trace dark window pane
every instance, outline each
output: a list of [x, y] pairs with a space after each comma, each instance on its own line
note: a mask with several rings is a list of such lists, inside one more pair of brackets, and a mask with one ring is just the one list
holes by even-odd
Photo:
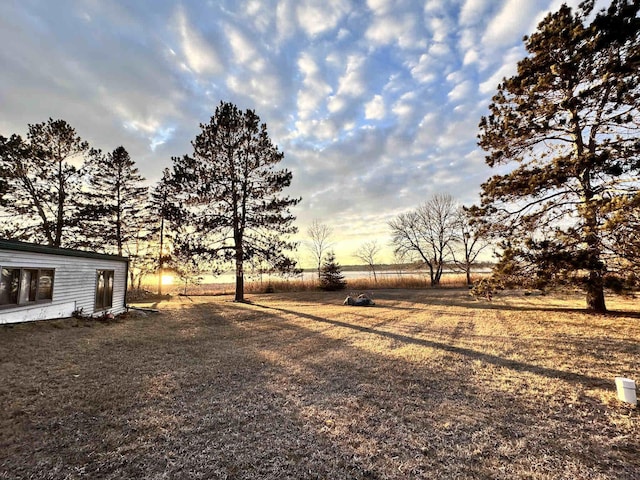
[[104, 287], [105, 283], [104, 278], [104, 271], [98, 269], [97, 274], [96, 289], [96, 293], [95, 308], [100, 309], [104, 308]]
[[112, 271], [106, 271], [105, 274], [105, 294], [104, 307], [112, 307], [113, 287], [114, 272]]
[[1, 270], [0, 281], [0, 305], [17, 304], [18, 298], [18, 290], [20, 269], [12, 269], [4, 268]]

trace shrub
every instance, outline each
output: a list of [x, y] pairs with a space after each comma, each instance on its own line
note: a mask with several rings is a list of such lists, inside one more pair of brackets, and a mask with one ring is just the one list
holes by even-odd
[[332, 291], [341, 290], [346, 288], [347, 283], [341, 271], [341, 266], [337, 263], [334, 252], [329, 252], [321, 268], [319, 283], [320, 289], [327, 291]]

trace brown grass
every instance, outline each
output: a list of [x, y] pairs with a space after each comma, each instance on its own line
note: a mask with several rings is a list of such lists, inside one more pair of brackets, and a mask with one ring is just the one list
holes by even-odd
[[249, 296], [253, 304], [236, 304], [227, 297], [183, 297], [148, 305], [160, 309], [158, 314], [137, 312], [110, 324], [75, 319], [0, 327], [0, 479], [148, 478], [195, 479], [199, 478], [278, 479], [421, 478], [640, 479], [640, 434], [638, 410], [616, 400], [614, 377], [620, 375], [638, 379], [640, 352], [640, 318], [635, 301], [609, 298], [609, 307], [619, 312], [605, 316], [591, 316], [582, 311], [583, 298], [570, 296], [534, 297], [503, 293], [491, 303], [473, 300], [464, 289], [374, 291], [376, 307], [342, 307], [343, 293], [307, 292]]
[[[429, 276], [422, 274], [404, 274], [402, 275], [379, 275], [377, 279], [372, 276], [357, 278], [351, 278], [347, 280], [347, 290], [398, 289], [420, 289], [430, 286]], [[306, 292], [320, 289], [316, 279], [303, 279], [293, 278], [291, 279], [275, 279], [260, 281], [252, 281], [247, 279], [245, 285], [245, 292], [251, 294], [266, 293]], [[233, 294], [236, 285], [229, 283], [209, 283], [198, 285], [189, 285], [187, 289], [187, 295], [228, 295]], [[445, 288], [464, 287], [466, 282], [465, 274], [446, 274], [441, 277], [440, 287]], [[164, 287], [163, 291], [176, 295], [184, 293], [184, 285], [177, 284]], [[149, 291], [156, 292], [156, 284], [144, 284], [144, 288]], [[489, 274], [474, 274], [471, 281], [486, 277]]]

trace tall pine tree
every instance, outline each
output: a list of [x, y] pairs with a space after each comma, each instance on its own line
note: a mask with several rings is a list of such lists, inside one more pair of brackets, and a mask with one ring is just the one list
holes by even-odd
[[221, 264], [234, 263], [236, 272], [235, 301], [244, 301], [244, 262], [250, 259], [259, 259], [279, 270], [289, 270], [296, 264], [285, 253], [294, 247], [287, 236], [296, 232], [290, 208], [296, 205], [300, 200], [281, 196], [281, 191], [291, 184], [292, 175], [290, 171], [276, 168], [285, 156], [270, 140], [265, 126], [253, 110], [240, 111], [234, 104], [221, 102], [208, 124], [200, 124], [201, 131], [192, 143], [193, 154], [174, 159], [174, 177], [184, 209], [184, 217], [193, 235], [183, 238], [181, 249], [185, 248], [193, 254]]
[[126, 252], [131, 256], [136, 250], [126, 251], [128, 244], [134, 244], [148, 234], [147, 203], [147, 187], [143, 185], [144, 180], [125, 148], [121, 146], [106, 155], [99, 153], [94, 155], [89, 168], [90, 173], [85, 204], [83, 208], [84, 231], [88, 244], [94, 249], [121, 255]]
[[614, 0], [608, 9], [592, 16], [594, 1], [584, 1], [576, 12], [564, 4], [557, 12], [548, 15], [539, 25], [537, 31], [524, 41], [529, 55], [519, 62], [517, 75], [502, 81], [490, 107], [490, 115], [480, 122], [480, 146], [488, 152], [486, 163], [492, 167], [516, 164], [509, 173], [495, 175], [482, 185], [481, 206], [473, 210], [477, 218], [482, 219], [494, 234], [505, 239], [512, 259], [525, 259], [538, 267], [553, 268], [579, 275], [585, 288], [588, 310], [605, 312], [604, 279], [607, 269], [605, 242], [615, 224], [616, 210], [632, 203], [638, 195], [638, 175], [640, 163], [640, 34], [639, 3], [635, 1]]
[[0, 136], [0, 171], [3, 177], [3, 188], [0, 194], [0, 217], [2, 221], [0, 233], [3, 237], [42, 243], [56, 247], [66, 246], [71, 247], [76, 246], [75, 228], [77, 227], [78, 209], [76, 202], [81, 190], [83, 169], [90, 152], [89, 144], [78, 136], [75, 130], [66, 121], [50, 119], [46, 122], [29, 125], [26, 140], [15, 134], [8, 138]]

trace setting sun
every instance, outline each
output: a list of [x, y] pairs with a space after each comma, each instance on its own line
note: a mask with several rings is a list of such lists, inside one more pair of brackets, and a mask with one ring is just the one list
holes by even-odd
[[169, 274], [163, 274], [162, 277], [162, 285], [172, 285], [174, 282], [174, 276]]

